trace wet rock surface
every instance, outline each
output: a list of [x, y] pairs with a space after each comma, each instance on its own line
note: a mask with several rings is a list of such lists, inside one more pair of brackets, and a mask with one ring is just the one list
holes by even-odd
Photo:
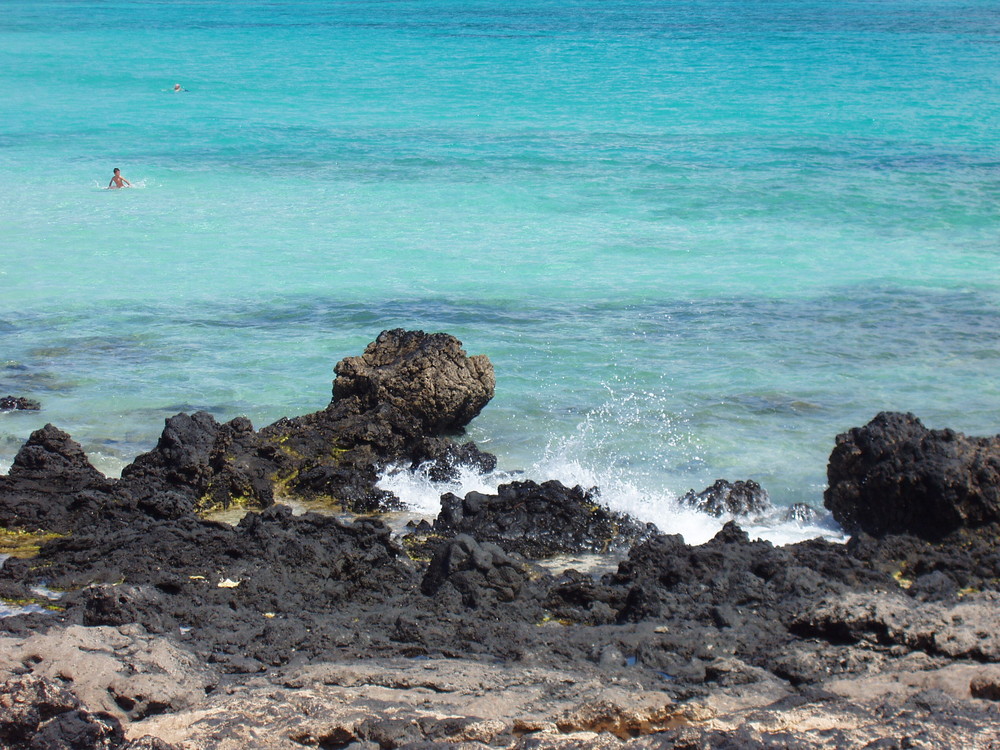
[[759, 515], [769, 510], [771, 505], [767, 492], [756, 482], [751, 480], [731, 482], [719, 479], [710, 487], [697, 493], [693, 489], [680, 498], [680, 502], [713, 516], [720, 517], [724, 515], [739, 516]]
[[35, 400], [22, 397], [9, 396], [0, 397], [0, 411], [5, 411], [24, 410], [35, 411], [40, 410], [41, 406], [39, 402]]
[[493, 543], [505, 550], [531, 558], [543, 558], [565, 553], [584, 552], [603, 553], [627, 547], [644, 536], [656, 533], [655, 526], [640, 523], [630, 516], [612, 511], [601, 503], [597, 490], [585, 490], [580, 487], [568, 488], [556, 481], [540, 483], [525, 481], [501, 485], [495, 495], [471, 491], [462, 499], [449, 492], [441, 497], [442, 509], [428, 533], [440, 539], [466, 533], [480, 541]]
[[[33, 434], [0, 484], [0, 518], [5, 527], [61, 531], [32, 557], [6, 559], [0, 567], [0, 596], [10, 603], [47, 599], [47, 611], [0, 618], [0, 734], [9, 747], [205, 748], [586, 747], [953, 747], [1000, 741], [1000, 590], [1000, 554], [991, 514], [991, 441], [926, 430], [908, 415], [880, 415], [871, 424], [840, 437], [831, 457], [829, 507], [859, 529], [848, 545], [817, 540], [779, 547], [751, 538], [733, 521], [700, 546], [606, 509], [598, 493], [553, 482], [513, 482], [492, 493], [444, 494], [439, 515], [397, 539], [382, 518], [293, 512], [281, 499], [327, 496], [337, 508], [385, 509], [393, 503], [374, 484], [386, 465], [425, 466], [429, 476], [448, 477], [460, 464], [489, 469], [492, 457], [452, 437], [492, 395], [492, 367], [466, 355], [450, 336], [387, 331], [360, 356], [341, 361], [330, 407], [256, 431], [244, 418], [221, 424], [205, 413], [168, 419], [161, 442], [112, 481], [95, 470], [70, 436], [50, 425]], [[695, 499], [706, 513], [759, 513], [767, 494], [748, 483], [718, 484]], [[554, 554], [613, 552], [618, 562], [605, 574], [536, 564]], [[196, 511], [238, 502], [254, 509], [234, 525], [203, 519]]]

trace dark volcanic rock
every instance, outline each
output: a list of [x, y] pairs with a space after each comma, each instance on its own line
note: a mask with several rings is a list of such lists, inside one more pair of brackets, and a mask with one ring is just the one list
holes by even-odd
[[83, 518], [97, 513], [100, 507], [109, 501], [110, 493], [114, 483], [92, 466], [80, 446], [66, 433], [50, 424], [34, 432], [17, 454], [7, 476], [0, 478], [0, 525], [68, 532]]
[[449, 439], [427, 439], [422, 446], [426, 454], [424, 458], [414, 456], [414, 461], [427, 467], [428, 476], [432, 481], [439, 482], [453, 481], [457, 479], [462, 468], [470, 468], [484, 474], [495, 470], [497, 463], [495, 456], [481, 451], [472, 441], [460, 445]]
[[853, 558], [868, 561], [893, 576], [899, 585], [906, 588], [910, 596], [926, 601], [954, 598], [963, 590], [996, 590], [1000, 577], [1000, 536], [985, 529], [973, 530], [963, 529], [951, 534], [939, 543], [908, 535], [892, 535], [878, 538], [862, 533], [854, 535], [848, 544], [848, 551]]
[[466, 534], [459, 536], [439, 546], [422, 581], [421, 590], [427, 595], [435, 595], [446, 585], [450, 585], [460, 596], [464, 606], [478, 607], [486, 600], [507, 602], [515, 599], [530, 575], [529, 567], [522, 561], [514, 559], [495, 544], [487, 543], [480, 544]]
[[782, 521], [802, 524], [813, 523], [817, 522], [820, 518], [821, 514], [819, 510], [808, 504], [804, 503], [796, 503], [783, 510], [781, 517]]
[[68, 435], [49, 425], [33, 434], [16, 459], [8, 477], [0, 478], [0, 524], [66, 531], [114, 506], [114, 512], [136, 508], [157, 518], [168, 519], [236, 504], [259, 509], [273, 504], [275, 490], [307, 499], [323, 498], [354, 512], [372, 512], [398, 507], [396, 497], [376, 487], [380, 471], [395, 463], [412, 468], [425, 464], [430, 477], [439, 481], [455, 477], [461, 465], [488, 471], [495, 467], [495, 458], [470, 443], [459, 445], [449, 435], [461, 430], [493, 396], [493, 367], [485, 356], [468, 357], [453, 336], [398, 330], [383, 332], [360, 357], [348, 357], [337, 364], [333, 402], [322, 411], [294, 419], [283, 419], [257, 433], [248, 419], [240, 417], [220, 425], [209, 413], [179, 414], [168, 419], [156, 447], [123, 469], [121, 480], [108, 480], [89, 464], [80, 447]]
[[163, 521], [137, 512], [127, 524], [118, 516], [105, 524], [47, 544], [34, 560], [8, 560], [0, 570], [0, 582], [32, 579], [41, 568], [49, 585], [68, 592], [60, 600], [62, 622], [117, 626], [134, 621], [155, 634], [194, 628], [200, 652], [227, 671], [256, 671], [265, 665], [285, 663], [295, 652], [322, 651], [337, 648], [328, 631], [308, 624], [318, 618], [328, 618], [327, 628], [338, 628], [357, 614], [344, 605], [355, 607], [418, 588], [420, 577], [390, 537], [390, 531], [380, 520], [360, 519], [349, 526], [336, 518], [314, 514], [293, 515], [288, 507], [274, 506], [260, 513], [250, 513], [235, 527], [187, 516]]
[[[604, 584], [624, 588], [627, 594], [616, 615], [620, 623], [649, 621], [669, 623], [669, 632], [649, 642], [640, 652], [640, 659], [653, 668], [690, 679], [705, 679], [704, 664], [690, 662], [731, 653], [752, 665], [781, 673], [781, 658], [789, 643], [788, 627], [808, 603], [855, 588], [867, 589], [885, 585], [891, 579], [849, 556], [843, 546], [817, 540], [778, 549], [764, 541], [752, 541], [731, 521], [712, 540], [700, 546], [689, 546], [678, 536], [659, 535], [633, 548], [614, 575], [605, 576]], [[826, 665], [816, 662], [800, 679], [815, 679], [823, 675]]]
[[0, 411], [27, 410], [40, 410], [41, 407], [38, 401], [33, 400], [22, 397], [16, 397], [8, 395], [4, 397], [0, 397]]
[[207, 412], [198, 412], [192, 415], [182, 413], [168, 419], [157, 445], [153, 450], [136, 458], [134, 462], [123, 469], [118, 491], [138, 501], [154, 514], [163, 517], [174, 517], [186, 511], [228, 506], [235, 501], [260, 509], [273, 504], [271, 477], [276, 468], [247, 418], [237, 418], [221, 425]]
[[655, 527], [642, 524], [629, 516], [612, 511], [597, 502], [595, 492], [576, 487], [571, 489], [554, 480], [540, 484], [526, 481], [501, 485], [496, 496], [471, 491], [463, 499], [449, 493], [441, 497], [442, 509], [433, 525], [433, 533], [441, 537], [467, 534], [480, 542], [491, 542], [508, 551], [532, 558], [544, 558], [563, 553], [584, 552], [603, 552], [628, 546], [644, 536], [655, 533]]
[[837, 436], [828, 467], [829, 486], [824, 495], [824, 503], [841, 525], [850, 532], [864, 531], [875, 536], [911, 533], [934, 541], [961, 527], [975, 528], [1000, 521], [1000, 437], [967, 437], [951, 430], [928, 430], [914, 415], [882, 412], [867, 425]]
[[[659, 746], [671, 736], [632, 736], [675, 726], [670, 701], [704, 697], [815, 696], [839, 689], [910, 690], [939, 678], [922, 670], [958, 668], [946, 681], [980, 705], [966, 717], [929, 690], [905, 709], [923, 718], [962, 719], [962, 737], [972, 736], [976, 716], [997, 716], [999, 561], [995, 440], [927, 430], [909, 415], [880, 415], [872, 424], [841, 437], [831, 459], [827, 506], [856, 533], [845, 546], [819, 540], [781, 547], [751, 538], [732, 522], [706, 544], [693, 546], [603, 507], [597, 492], [555, 483], [513, 482], [490, 494], [445, 495], [434, 526], [424, 522], [407, 538], [427, 555], [408, 558], [380, 519], [343, 520], [271, 504], [273, 490], [334, 499], [350, 510], [383, 510], [394, 498], [374, 486], [381, 470], [420, 467], [433, 479], [452, 478], [461, 466], [493, 469], [494, 457], [451, 439], [492, 395], [492, 370], [484, 358], [467, 358], [456, 339], [443, 335], [389, 330], [359, 356], [338, 363], [333, 402], [321, 412], [277, 422], [257, 434], [245, 418], [220, 425], [207, 413], [171, 417], [156, 448], [127, 467], [118, 482], [99, 474], [68, 435], [50, 426], [33, 434], [0, 484], [0, 524], [73, 531], [43, 545], [34, 559], [7, 558], [0, 567], [0, 596], [28, 601], [44, 586], [63, 593], [50, 611], [0, 618], [9, 674], [23, 675], [0, 689], [0, 745], [6, 747], [167, 748], [152, 737], [126, 744], [120, 725], [88, 710], [121, 711], [122, 720], [147, 721], [204, 700], [239, 700], [243, 687], [278, 685], [280, 671], [328, 662], [324, 684], [341, 700], [347, 689], [382, 695], [449, 693], [452, 683], [423, 677], [410, 660], [438, 668], [453, 659], [525, 669], [565, 669], [570, 678], [542, 678], [554, 695], [572, 697], [589, 690], [595, 699], [555, 729], [615, 731], [627, 746]], [[319, 746], [432, 744], [460, 734], [523, 747], [567, 747], [578, 738], [531, 729], [523, 735], [501, 722], [474, 730], [464, 717], [438, 713], [431, 724], [395, 714], [389, 703], [324, 724], [326, 707], [311, 692], [287, 703], [312, 729], [280, 738]], [[768, 510], [766, 494], [755, 482], [721, 482], [686, 499], [714, 516], [758, 514]], [[677, 734], [678, 746], [797, 745], [799, 733], [751, 728], [750, 722], [730, 734]], [[565, 553], [602, 552], [632, 546], [614, 572], [562, 570], [529, 561]], [[620, 723], [617, 705], [596, 697], [606, 687], [623, 695], [649, 690], [663, 712]], [[193, 511], [238, 500], [267, 507], [232, 526], [199, 519]], [[183, 663], [156, 692], [142, 687], [169, 658]], [[113, 654], [114, 674], [86, 686], [84, 677]], [[859, 734], [812, 735], [826, 745], [849, 746]], [[494, 690], [477, 667], [473, 686], [477, 702]], [[77, 697], [37, 678], [62, 678]], [[775, 726], [776, 706], [754, 727]], [[971, 681], [970, 665], [989, 667]], [[68, 659], [69, 636], [80, 639]]]
[[742, 516], [761, 514], [771, 508], [767, 492], [756, 482], [752, 480], [731, 482], [720, 478], [710, 487], [698, 493], [691, 490], [680, 498], [680, 502], [695, 508], [700, 511], [716, 517], [725, 515]]

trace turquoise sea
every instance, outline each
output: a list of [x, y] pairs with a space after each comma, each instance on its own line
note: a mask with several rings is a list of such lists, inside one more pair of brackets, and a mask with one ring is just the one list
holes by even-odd
[[[721, 478], [758, 480], [778, 505], [820, 504], [835, 435], [888, 409], [914, 412], [928, 425], [977, 434], [1000, 433], [1000, 3], [995, 0], [299, 0], [3, 0], [0, 23], [0, 393], [36, 398], [43, 411], [0, 413], [0, 470], [5, 470], [28, 433], [48, 422], [67, 430], [110, 475], [155, 443], [166, 416], [203, 408], [223, 420], [246, 414], [257, 426], [326, 406], [335, 363], [394, 326], [452, 333], [496, 365], [497, 396], [470, 428], [469, 438], [532, 478], [602, 486], [608, 503], [683, 531], [671, 499]], [[439, 491], [412, 481], [410, 490], [432, 506]], [[134, 188], [104, 190], [117, 166]]]

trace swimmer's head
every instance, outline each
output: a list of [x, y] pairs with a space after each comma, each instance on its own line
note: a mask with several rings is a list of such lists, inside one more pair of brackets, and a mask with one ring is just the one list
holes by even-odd
[[174, 91], [180, 91], [181, 89], [181, 84], [178, 83], [174, 85]]
[[117, 175], [120, 173], [120, 169], [118, 168], [114, 168], [113, 171], [114, 174]]

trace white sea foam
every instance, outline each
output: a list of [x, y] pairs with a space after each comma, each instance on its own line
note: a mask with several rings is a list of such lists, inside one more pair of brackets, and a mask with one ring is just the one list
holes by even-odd
[[456, 480], [447, 482], [434, 482], [429, 475], [429, 466], [425, 465], [415, 470], [410, 470], [394, 466], [386, 470], [379, 479], [378, 487], [394, 494], [401, 500], [415, 513], [432, 518], [439, 512], [441, 505], [440, 499], [442, 495], [450, 492], [460, 496], [475, 491], [494, 495], [498, 487], [519, 477], [501, 472], [491, 472], [484, 475], [469, 467], [460, 467]]
[[[116, 188], [113, 190], [144, 189], [147, 187], [147, 180], [145, 179], [130, 180], [130, 185], [123, 188]], [[97, 180], [93, 180], [91, 183], [95, 189], [106, 190], [110, 190], [107, 183], [103, 183]]]

